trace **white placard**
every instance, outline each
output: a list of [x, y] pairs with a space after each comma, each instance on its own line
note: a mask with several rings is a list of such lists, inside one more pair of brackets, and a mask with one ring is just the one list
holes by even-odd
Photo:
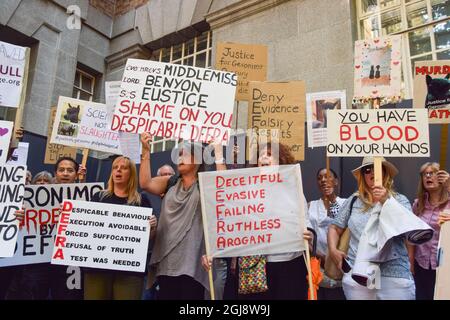
[[0, 257], [11, 257], [13, 256], [19, 229], [19, 224], [14, 215], [15, 211], [19, 210], [22, 206], [24, 193], [27, 167], [25, 166], [18, 166], [2, 165], [0, 168]]
[[56, 116], [51, 139], [51, 143], [59, 144], [69, 146], [117, 154], [121, 154], [118, 133], [110, 130], [110, 120], [108, 119], [106, 105], [98, 103], [59, 96], [59, 98]]
[[327, 156], [336, 157], [350, 157], [373, 156], [398, 157], [430, 157], [429, 125], [428, 124], [428, 115], [426, 109], [379, 109], [377, 110], [336, 110], [328, 111], [328, 135]]
[[292, 165], [276, 166], [200, 173], [199, 176], [203, 216], [210, 250], [209, 254], [214, 257], [235, 257], [239, 256], [296, 252], [305, 250], [303, 236], [305, 225], [305, 217], [301, 179], [300, 165]]
[[[123, 155], [133, 160], [136, 164], [140, 164], [141, 147], [139, 135], [131, 133], [119, 132], [119, 137], [120, 147]], [[108, 112], [108, 118], [111, 114], [111, 120], [114, 113], [116, 103], [119, 96], [121, 83], [120, 81], [111, 81], [109, 82], [105, 82], [105, 99], [106, 105]]]
[[18, 265], [24, 265], [50, 262], [56, 230], [57, 224], [59, 220], [59, 209], [63, 199], [90, 200], [93, 195], [104, 188], [103, 183], [89, 183], [87, 184], [67, 184], [45, 185], [30, 185], [25, 187], [24, 203], [25, 211], [24, 221], [19, 232], [17, 240], [17, 248], [13, 257], [9, 258], [0, 259], [0, 267]]
[[12, 165], [27, 165], [28, 152], [29, 148], [29, 143], [23, 142], [19, 142], [17, 148], [15, 148], [10, 159], [7, 162], [7, 164]]
[[328, 110], [342, 110], [346, 109], [346, 93], [344, 89], [340, 91], [335, 91], [311, 93], [306, 95], [307, 105], [306, 109], [307, 113], [308, 146], [309, 148], [326, 146], [327, 142], [327, 122], [328, 124], [327, 113]]
[[141, 272], [145, 272], [149, 236], [150, 230], [149, 220], [152, 214], [152, 209], [131, 206], [68, 200], [64, 202], [58, 225], [56, 238], [52, 256], [52, 264], [78, 266], [114, 270]]
[[0, 41], [0, 106], [12, 107], [16, 108], [19, 106], [22, 90], [26, 59], [26, 48], [24, 47], [14, 45]]
[[12, 134], [14, 123], [10, 121], [0, 121], [0, 165], [5, 163], [7, 159]]
[[123, 76], [119, 99], [116, 105], [112, 126], [113, 130], [135, 133], [149, 132], [154, 136], [170, 139], [182, 139], [207, 142], [215, 138], [225, 144], [228, 140], [232, 123], [232, 119], [237, 78], [234, 73], [208, 69], [144, 60], [128, 59]]

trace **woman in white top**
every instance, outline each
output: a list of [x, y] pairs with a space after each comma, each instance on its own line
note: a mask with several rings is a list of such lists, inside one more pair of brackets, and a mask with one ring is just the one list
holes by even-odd
[[310, 202], [308, 206], [308, 215], [312, 228], [316, 231], [317, 237], [317, 251], [316, 255], [321, 259], [321, 268], [323, 276], [323, 281], [319, 284], [318, 297], [319, 300], [345, 300], [345, 296], [342, 289], [342, 285], [340, 281], [336, 281], [326, 276], [323, 270], [326, 256], [328, 251], [327, 236], [328, 228], [332, 220], [339, 210], [340, 207], [346, 199], [339, 198], [336, 194], [339, 180], [337, 175], [334, 170], [330, 169], [329, 178], [327, 178], [327, 172], [326, 168], [320, 168], [316, 173], [318, 187], [321, 193], [321, 198]]

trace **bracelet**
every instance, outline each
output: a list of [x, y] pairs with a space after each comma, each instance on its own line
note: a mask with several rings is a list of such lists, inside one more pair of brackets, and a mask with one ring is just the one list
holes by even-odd
[[215, 164], [224, 164], [225, 160], [223, 157], [219, 159], [217, 159], [215, 160]]
[[150, 158], [150, 156], [141, 155], [141, 160], [149, 160]]

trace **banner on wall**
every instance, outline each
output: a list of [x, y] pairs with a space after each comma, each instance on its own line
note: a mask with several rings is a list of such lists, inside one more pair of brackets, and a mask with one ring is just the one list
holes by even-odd
[[233, 72], [237, 75], [237, 79], [236, 100], [241, 101], [241, 100], [246, 101], [250, 100], [249, 89], [249, 81], [267, 81], [268, 50], [268, 47], [264, 45], [245, 44], [226, 42], [217, 43], [215, 66], [215, 69], [224, 71]]
[[308, 132], [308, 147], [313, 148], [326, 146], [327, 142], [327, 111], [332, 110], [342, 110], [346, 109], [346, 93], [344, 89], [340, 91], [335, 91], [312, 93], [306, 95], [307, 126]]
[[396, 157], [430, 157], [430, 149], [429, 130], [427, 113], [425, 109], [379, 109], [375, 110], [328, 110], [327, 156], [336, 157], [350, 157], [373, 156]]
[[250, 82], [250, 90], [251, 94], [248, 112], [248, 128], [253, 131], [249, 139], [248, 150], [249, 159], [253, 157], [254, 151], [258, 149], [255, 145], [261, 142], [276, 140], [286, 145], [292, 153], [296, 160], [304, 160], [304, 144], [305, 102], [305, 85], [304, 81], [293, 81], [289, 82]]
[[51, 256], [59, 218], [60, 205], [64, 199], [72, 199], [89, 201], [95, 193], [104, 189], [103, 183], [90, 183], [86, 184], [66, 184], [44, 185], [29, 185], [25, 187], [24, 201], [25, 213], [24, 221], [18, 234], [16, 249], [13, 256], [9, 258], [0, 259], [0, 267], [7, 266], [47, 263], [51, 262]]
[[450, 60], [439, 60], [435, 61], [424, 61], [416, 62], [414, 68], [414, 93], [413, 108], [424, 108], [428, 111], [429, 121], [430, 124], [439, 124], [450, 123]]
[[15, 212], [21, 208], [24, 196], [27, 166], [21, 166], [1, 165], [0, 168], [0, 257], [13, 257], [19, 230], [19, 224], [14, 215]]
[[111, 129], [131, 133], [149, 132], [154, 136], [169, 139], [183, 139], [208, 143], [213, 139], [220, 141], [224, 144], [228, 141], [231, 127], [237, 78], [235, 74], [221, 71], [152, 61], [148, 60], [128, 59], [123, 76], [119, 97], [116, 106]]
[[301, 179], [300, 164], [295, 165], [272, 166], [253, 168], [199, 173], [199, 178], [204, 227], [208, 240], [211, 257], [232, 257], [265, 254], [271, 254], [304, 251], [303, 231], [306, 227], [305, 223], [304, 200]]
[[0, 41], [0, 64], [1, 68], [0, 77], [0, 106], [11, 107], [17, 108], [19, 106], [23, 85], [26, 61], [26, 50], [27, 48]]
[[144, 272], [146, 267], [147, 250], [148, 246], [150, 231], [149, 221], [153, 210], [149, 208], [121, 205], [68, 200], [64, 202], [58, 225], [52, 257], [52, 264], [77, 266], [104, 269], [137, 272]]
[[105, 104], [97, 103], [60, 96], [59, 98], [56, 116], [50, 143], [60, 144], [73, 147], [90, 149], [108, 153], [121, 154], [118, 133], [111, 130], [106, 107]]
[[355, 99], [368, 99], [385, 97], [392, 98], [396, 98], [401, 97], [401, 39], [401, 35], [395, 35], [381, 38], [355, 41], [355, 61], [354, 65], [355, 71], [354, 76], [354, 95]]

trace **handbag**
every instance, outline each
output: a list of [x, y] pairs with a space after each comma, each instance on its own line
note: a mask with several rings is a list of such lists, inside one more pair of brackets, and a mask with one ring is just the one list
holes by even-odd
[[[328, 252], [325, 259], [324, 269], [325, 275], [331, 279], [338, 281], [343, 278], [343, 273], [336, 265], [331, 258]], [[349, 247], [350, 237], [350, 232], [349, 228], [346, 228], [340, 237], [337, 249], [345, 253], [347, 253]], [[357, 198], [357, 196], [354, 196], [351, 201], [350, 208], [350, 216], [353, 208], [353, 205]]]
[[268, 290], [267, 282], [266, 269], [266, 263], [267, 261], [266, 256], [245, 256], [239, 258], [239, 281], [238, 294], [247, 294], [264, 292]]

